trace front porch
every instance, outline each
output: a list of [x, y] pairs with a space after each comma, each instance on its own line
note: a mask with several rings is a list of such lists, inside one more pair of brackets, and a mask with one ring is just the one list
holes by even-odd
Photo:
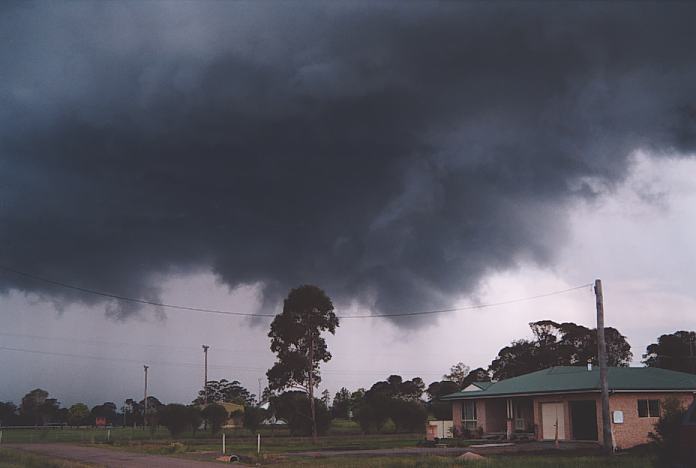
[[453, 419], [455, 430], [465, 437], [472, 437], [486, 439], [503, 439], [507, 440], [518, 439], [531, 440], [535, 439], [534, 407], [532, 398], [522, 397], [518, 398], [503, 398], [462, 400], [453, 402]]

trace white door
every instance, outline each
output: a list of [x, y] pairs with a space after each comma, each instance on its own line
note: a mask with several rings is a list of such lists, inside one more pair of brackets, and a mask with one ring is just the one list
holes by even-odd
[[542, 438], [545, 440], [554, 440], [556, 437], [556, 427], [558, 427], [558, 440], [565, 440], [565, 416], [563, 403], [542, 403], [541, 407], [542, 413]]

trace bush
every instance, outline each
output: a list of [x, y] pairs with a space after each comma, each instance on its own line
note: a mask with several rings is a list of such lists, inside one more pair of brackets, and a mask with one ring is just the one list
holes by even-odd
[[656, 466], [661, 468], [686, 466], [686, 461], [681, 453], [680, 440], [680, 434], [682, 421], [686, 411], [682, 407], [679, 401], [675, 398], [667, 398], [662, 405], [662, 414], [659, 420], [655, 425], [655, 432], [649, 433], [649, 437], [652, 441], [652, 445], [656, 453]]
[[181, 404], [169, 404], [160, 409], [159, 420], [160, 424], [164, 425], [169, 431], [172, 437], [176, 437], [192, 426], [192, 409]]
[[[286, 421], [291, 435], [311, 435], [312, 431], [312, 423], [309, 397], [304, 392], [296, 391], [290, 391], [284, 393], [279, 396], [272, 399], [272, 404], [276, 417]], [[331, 416], [330, 412], [324, 403], [320, 400], [315, 398], [315, 408], [317, 431], [318, 435], [325, 435], [328, 431], [331, 421]]]
[[205, 407], [201, 413], [202, 417], [210, 424], [212, 433], [217, 434], [220, 430], [223, 424], [229, 419], [229, 415], [226, 409], [221, 405], [214, 403]]
[[255, 432], [259, 429], [261, 425], [268, 417], [268, 412], [264, 409], [260, 407], [249, 406], [245, 408], [243, 416], [243, 421], [244, 427], [250, 430], [250, 431]]

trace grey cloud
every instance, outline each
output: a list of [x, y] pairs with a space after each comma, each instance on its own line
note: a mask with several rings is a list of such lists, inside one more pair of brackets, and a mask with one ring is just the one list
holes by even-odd
[[[355, 300], [386, 313], [448, 306], [457, 296], [471, 294], [487, 273], [514, 268], [522, 259], [548, 265], [565, 237], [565, 209], [569, 203], [610, 189], [626, 175], [631, 153], [641, 147], [668, 154], [693, 152], [696, 146], [695, 6], [686, 4], [494, 4], [342, 5], [197, 2], [18, 4], [5, 8], [0, 24], [2, 43], [12, 44], [0, 53], [0, 199], [0, 264], [83, 286], [148, 299], [157, 298], [160, 281], [169, 274], [211, 269], [228, 285], [263, 282], [268, 309], [291, 287], [308, 281], [323, 286], [340, 304]], [[35, 292], [58, 301], [99, 301], [2, 273], [0, 288]], [[137, 310], [108, 303], [109, 314], [124, 318]]]

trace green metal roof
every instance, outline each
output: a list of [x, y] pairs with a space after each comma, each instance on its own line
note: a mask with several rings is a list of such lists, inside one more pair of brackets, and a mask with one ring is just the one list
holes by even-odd
[[[584, 366], [565, 366], [549, 368], [520, 376], [492, 383], [489, 387], [478, 391], [462, 391], [443, 396], [443, 400], [469, 399], [533, 394], [564, 393], [572, 393], [584, 391], [600, 391], [599, 370], [596, 366], [590, 371]], [[608, 374], [609, 391], [670, 391], [679, 390], [696, 392], [696, 375], [656, 368], [644, 367], [610, 367]]]
[[484, 390], [491, 386], [494, 383], [492, 382], [489, 381], [485, 382], [472, 382], [471, 385], [474, 385]]

